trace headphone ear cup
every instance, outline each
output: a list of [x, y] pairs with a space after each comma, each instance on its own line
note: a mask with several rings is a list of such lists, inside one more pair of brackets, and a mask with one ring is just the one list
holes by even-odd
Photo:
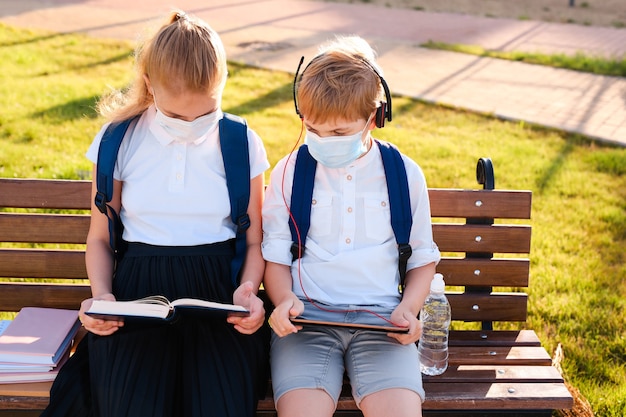
[[387, 104], [385, 102], [381, 101], [379, 106], [376, 111], [375, 118], [376, 128], [380, 128], [384, 127], [385, 123], [386, 113], [386, 108]]

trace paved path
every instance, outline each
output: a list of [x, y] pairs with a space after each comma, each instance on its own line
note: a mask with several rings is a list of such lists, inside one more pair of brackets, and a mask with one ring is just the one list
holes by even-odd
[[[602, 28], [529, 21], [510, 20], [386, 8], [363, 4], [346, 4], [301, 0], [177, 0], [177, 6], [206, 20], [220, 33], [226, 46], [229, 59], [266, 68], [294, 72], [301, 54], [310, 59], [314, 55], [317, 45], [336, 34], [360, 34], [375, 46], [388, 83], [394, 93], [481, 112], [491, 113], [504, 119], [520, 120], [583, 134], [603, 142], [626, 146], [626, 78], [602, 76], [449, 52], [424, 49], [418, 46], [428, 40], [479, 45], [491, 49], [574, 53], [581, 51], [587, 54], [614, 57], [626, 57], [626, 29]], [[0, 0], [0, 21], [11, 25], [67, 32], [83, 32], [98, 36], [134, 40], [151, 25], [156, 25], [170, 9], [171, 0]]]

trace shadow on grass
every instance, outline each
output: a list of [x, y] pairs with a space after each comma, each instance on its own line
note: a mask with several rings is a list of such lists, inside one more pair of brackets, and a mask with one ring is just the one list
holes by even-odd
[[41, 42], [44, 42], [52, 39], [59, 38], [65, 36], [72, 35], [69, 33], [54, 33], [54, 34], [38, 36], [23, 38], [25, 39], [14, 40], [10, 41], [0, 42], [0, 48], [7, 47], [19, 46]]
[[554, 177], [561, 171], [565, 162], [569, 156], [575, 149], [575, 145], [572, 140], [566, 140], [555, 158], [551, 162], [538, 179], [536, 184], [538, 193], [542, 194], [551, 182]]
[[100, 98], [99, 94], [70, 101], [60, 105], [54, 106], [44, 110], [36, 112], [31, 114], [30, 117], [43, 119], [52, 124], [61, 124], [67, 121], [85, 118], [94, 119], [98, 117], [96, 110], [96, 106], [97, 100]]
[[266, 93], [244, 103], [224, 109], [224, 111], [230, 113], [241, 116], [243, 117], [252, 113], [284, 104], [286, 102], [292, 101], [292, 87], [291, 83], [287, 83]]
[[133, 52], [132, 49], [128, 51], [106, 59], [86, 64], [78, 65], [70, 65], [64, 66], [61, 70], [57, 71], [45, 71], [35, 76], [49, 76], [57, 74], [61, 74], [70, 71], [80, 71], [92, 69], [101, 66], [105, 66], [110, 65], [127, 60], [132, 56]]

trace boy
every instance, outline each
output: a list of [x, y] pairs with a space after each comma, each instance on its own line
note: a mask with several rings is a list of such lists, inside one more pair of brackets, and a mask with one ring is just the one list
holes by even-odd
[[[267, 265], [263, 284], [275, 308], [268, 320], [273, 330], [271, 350], [271, 373], [277, 410], [280, 417], [303, 415], [332, 416], [341, 390], [344, 370], [350, 378], [354, 397], [365, 416], [420, 416], [424, 394], [415, 342], [419, 339], [421, 328], [417, 315], [426, 297], [440, 254], [433, 240], [426, 183], [420, 168], [407, 157], [402, 156], [409, 185], [412, 223], [409, 242], [413, 252], [408, 260], [404, 291], [400, 293], [399, 251], [390, 222], [389, 196], [379, 143], [372, 139], [371, 131], [391, 118], [390, 97], [386, 84], [375, 64], [373, 50], [362, 38], [339, 38], [325, 46], [294, 81], [295, 107], [306, 128], [305, 143], [311, 156], [317, 161], [308, 233], [297, 240], [307, 242], [292, 258], [292, 238], [289, 225], [295, 154], [282, 158], [273, 171], [263, 207], [264, 238], [262, 248]], [[339, 323], [388, 324], [408, 329], [407, 333], [388, 333], [334, 326], [296, 326], [289, 319], [295, 317]], [[380, 101], [385, 92], [386, 102]]]

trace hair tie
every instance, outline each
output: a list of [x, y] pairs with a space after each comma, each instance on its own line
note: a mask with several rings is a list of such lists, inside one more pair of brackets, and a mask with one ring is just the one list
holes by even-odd
[[176, 11], [175, 19], [176, 21], [181, 20], [189, 21], [189, 17], [188, 16], [185, 12], [181, 11], [177, 12]]

